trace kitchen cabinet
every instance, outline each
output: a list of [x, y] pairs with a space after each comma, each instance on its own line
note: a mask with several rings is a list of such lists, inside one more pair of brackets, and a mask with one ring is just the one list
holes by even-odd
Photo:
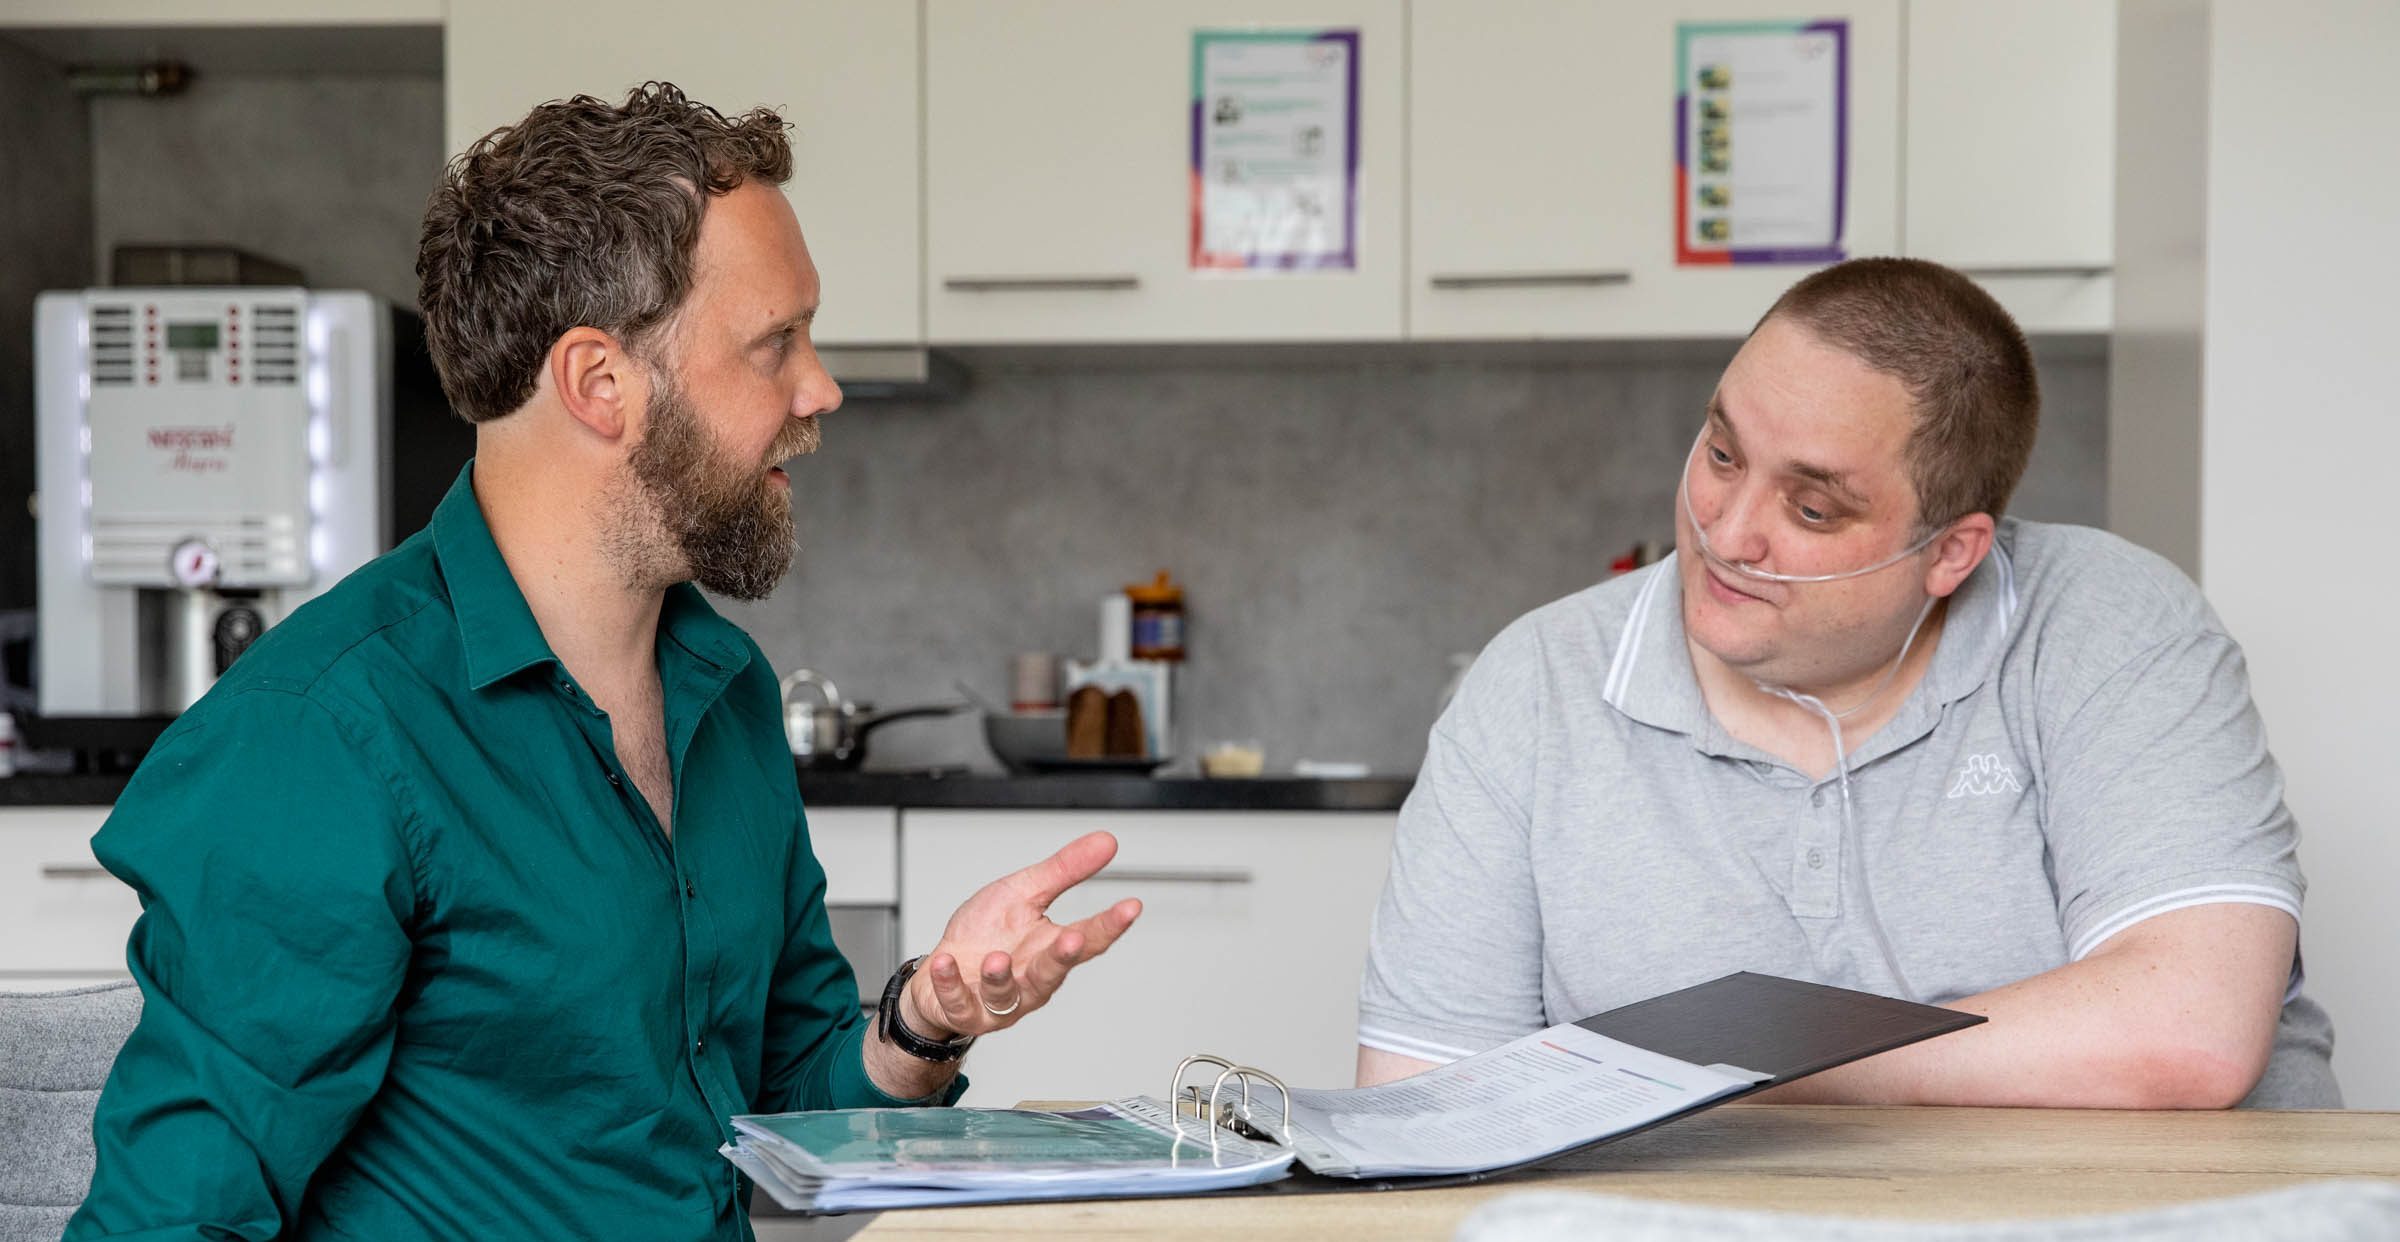
[[128, 977], [125, 945], [141, 909], [135, 892], [100, 867], [88, 844], [108, 815], [109, 807], [21, 807], [0, 810], [0, 991], [56, 989]]
[[823, 303], [814, 332], [820, 346], [911, 345], [924, 340], [919, 290], [921, 235], [918, 5], [890, 0], [733, 0], [684, 16], [633, 0], [450, 0], [445, 54], [448, 151], [455, 154], [495, 127], [512, 123], [541, 101], [583, 93], [615, 99], [646, 79], [673, 81], [691, 97], [730, 113], [760, 105], [777, 107], [789, 124], [795, 168], [787, 187], [823, 283]]
[[1164, 1091], [1178, 1060], [1203, 1051], [1270, 1070], [1295, 1086], [1347, 1086], [1355, 1075], [1357, 991], [1371, 917], [1386, 875], [1396, 815], [1385, 813], [999, 811], [903, 811], [901, 847], [903, 941], [912, 955], [932, 948], [953, 909], [981, 885], [1042, 858], [1086, 831], [1105, 828], [1119, 838], [1121, 850], [1108, 870], [1062, 897], [1051, 913], [1062, 922], [1086, 916], [1130, 895], [1144, 901], [1144, 914], [1108, 954], [1077, 969], [1050, 1004], [1021, 1025], [981, 1042], [968, 1058], [969, 1104], [1005, 1106], [1027, 1098], [1101, 1098]]
[[[1401, 335], [1403, 78], [1408, 59], [1403, 0], [928, 0], [925, 11], [926, 306], [929, 335], [937, 343], [1396, 339]], [[1193, 36], [1195, 31], [1248, 28], [1279, 31], [1348, 28], [1359, 30], [1355, 268], [1265, 272], [1193, 271]]]
[[891, 807], [826, 807], [805, 811], [810, 846], [826, 876], [825, 901], [833, 942], [852, 967], [864, 1009], [872, 1010], [884, 982], [901, 961], [899, 936], [898, 811]]
[[2112, 325], [2116, 6], [2081, 0], [2018, 0], [2003, 5], [1972, 0], [1908, 0], [1904, 240], [1907, 253], [1958, 267], [1981, 282], [2031, 331], [2107, 331]]
[[1677, 23], [1688, 21], [1846, 19], [1849, 24], [1844, 249], [1849, 256], [1884, 254], [1898, 249], [1900, 7], [1897, 0], [1853, 0], [1816, 6], [1725, 0], [1654, 0], [1648, 3], [1572, 5], [1548, 0], [1412, 0], [1409, 93], [1409, 336], [1426, 339], [1739, 337], [1807, 267], [1790, 265], [1677, 266], [1675, 204]]

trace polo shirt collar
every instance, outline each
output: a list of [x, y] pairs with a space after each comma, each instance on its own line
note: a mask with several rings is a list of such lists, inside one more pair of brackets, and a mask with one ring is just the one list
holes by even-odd
[[[531, 667], [558, 661], [500, 552], [474, 493], [470, 460], [435, 511], [431, 525], [437, 555], [459, 629], [471, 686], [478, 691]], [[660, 635], [723, 675], [738, 672], [749, 663], [749, 647], [740, 630], [712, 607], [697, 587], [688, 582], [672, 585], [665, 593], [660, 616]]]
[[[1852, 769], [1928, 733], [1944, 708], [1986, 684], [1995, 672], [2015, 619], [2018, 597], [2009, 545], [2014, 541], [2016, 521], [2004, 518], [1987, 556], [1952, 597], [1933, 663], [1901, 711], [1851, 758]], [[1691, 664], [1682, 621], [1678, 554], [1672, 554], [1641, 572], [1650, 576], [1639, 588], [1603, 682], [1602, 699], [1635, 721], [1698, 739], [1723, 738], [1722, 730], [1708, 713]]]

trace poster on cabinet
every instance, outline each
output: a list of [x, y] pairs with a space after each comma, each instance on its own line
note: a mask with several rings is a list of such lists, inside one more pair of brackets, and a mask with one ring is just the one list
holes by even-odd
[[1679, 265], [1829, 263], [1845, 258], [1843, 235], [1848, 145], [1848, 22], [1839, 20], [1804, 22], [1685, 22], [1677, 25], [1676, 246]]
[[1191, 185], [1191, 267], [1205, 272], [1355, 269], [1358, 165], [1359, 30], [1195, 31], [1192, 42]]

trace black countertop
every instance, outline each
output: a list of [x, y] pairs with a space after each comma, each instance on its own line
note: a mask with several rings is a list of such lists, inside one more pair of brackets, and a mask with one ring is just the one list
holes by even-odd
[[[1025, 777], [967, 774], [801, 772], [799, 778], [804, 804], [823, 807], [1163, 810], [1178, 811], [1395, 811], [1413, 784], [1405, 776], [1334, 780], [1282, 777], [1223, 779], [1082, 774]], [[0, 779], [0, 806], [110, 806], [127, 782], [124, 776], [21, 776]]]

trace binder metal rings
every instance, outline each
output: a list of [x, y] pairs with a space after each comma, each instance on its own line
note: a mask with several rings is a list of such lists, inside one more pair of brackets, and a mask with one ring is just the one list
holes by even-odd
[[[1289, 1145], [1292, 1128], [1289, 1088], [1275, 1075], [1257, 1068], [1237, 1065], [1223, 1058], [1203, 1053], [1185, 1057], [1176, 1068], [1167, 1098], [1171, 1112], [1181, 1110], [1185, 1074], [1195, 1063], [1221, 1067], [1204, 1101], [1196, 1083], [1190, 1088], [1195, 1116], [1217, 1128], [1229, 1129], [1256, 1138]], [[1249, 1120], [1251, 1082], [1255, 1080], [1275, 1087], [1282, 1099], [1282, 1130], [1280, 1138], [1261, 1132]], [[1239, 1079], [1242, 1090], [1241, 1113], [1229, 1117], [1224, 1115], [1218, 1101], [1228, 1078]]]

